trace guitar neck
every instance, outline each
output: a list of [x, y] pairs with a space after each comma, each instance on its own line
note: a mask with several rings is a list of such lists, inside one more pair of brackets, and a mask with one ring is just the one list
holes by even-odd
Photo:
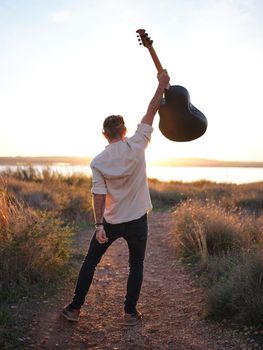
[[[148, 47], [148, 49], [155, 65], [159, 74], [160, 73], [163, 71], [163, 68], [157, 55], [153, 47], [151, 46], [152, 47]], [[170, 86], [170, 83], [168, 83], [166, 89], [168, 90]]]
[[[146, 33], [145, 29], [138, 29], [136, 32], [138, 33], [137, 37], [139, 38], [140, 45], [143, 44], [143, 46], [147, 48], [151, 56], [154, 63], [159, 74], [163, 72], [163, 70], [164, 70], [158, 57], [152, 45], [153, 41], [149, 38], [147, 33]], [[166, 89], [169, 89], [170, 85], [168, 82]]]
[[148, 49], [155, 65], [159, 74], [160, 73], [163, 71], [163, 68], [157, 55], [156, 52], [152, 46], [148, 47]]

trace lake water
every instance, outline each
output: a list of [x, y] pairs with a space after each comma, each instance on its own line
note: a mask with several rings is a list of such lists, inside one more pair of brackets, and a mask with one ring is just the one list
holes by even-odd
[[[169, 167], [147, 166], [147, 173], [149, 178], [155, 178], [161, 181], [181, 181], [188, 182], [200, 180], [208, 180], [218, 182], [237, 183], [237, 184], [263, 181], [263, 168], [231, 167]], [[58, 165], [53, 165], [48, 167], [53, 171], [61, 173], [65, 175], [69, 175], [76, 173], [91, 175], [91, 171], [89, 166], [80, 166]], [[7, 169], [16, 170], [17, 166], [0, 166], [0, 172]], [[34, 167], [40, 171], [46, 168], [46, 166], [39, 165]]]

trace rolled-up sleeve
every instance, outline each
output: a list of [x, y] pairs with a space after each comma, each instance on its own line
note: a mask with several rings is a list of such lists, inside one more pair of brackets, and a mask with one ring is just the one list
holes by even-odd
[[92, 174], [92, 187], [91, 192], [94, 194], [107, 194], [107, 188], [103, 174], [95, 167], [93, 166], [91, 166]]
[[140, 123], [139, 125], [138, 123], [137, 129], [135, 133], [132, 137], [129, 138], [129, 143], [136, 145], [138, 147], [142, 148], [146, 148], [149, 142], [150, 142], [151, 136], [153, 129], [154, 128], [150, 125], [142, 123]]

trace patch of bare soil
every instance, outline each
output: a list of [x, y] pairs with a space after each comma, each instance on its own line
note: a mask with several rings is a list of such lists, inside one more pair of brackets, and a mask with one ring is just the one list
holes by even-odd
[[[76, 324], [63, 319], [61, 315], [61, 308], [71, 300], [76, 281], [68, 280], [62, 290], [58, 300], [52, 302], [33, 318], [30, 325], [28, 348], [41, 349], [56, 349], [67, 350], [88, 349], [111, 350], [137, 350], [141, 349], [162, 350], [224, 350], [253, 349], [258, 347], [250, 343], [234, 329], [226, 328], [223, 324], [202, 320], [202, 291], [198, 283], [191, 278], [180, 262], [176, 261], [173, 250], [168, 239], [168, 233], [171, 229], [171, 214], [167, 212], [161, 213], [154, 212], [149, 215], [149, 234], [145, 265], [144, 281], [138, 308], [143, 314], [143, 319], [141, 323], [133, 327], [127, 328], [122, 325], [123, 303], [126, 290], [126, 283], [128, 271], [128, 251], [125, 241], [121, 239], [115, 242], [108, 250], [97, 268], [94, 280], [83, 308], [80, 321]], [[86, 251], [92, 233], [89, 229], [78, 236], [78, 249], [81, 255]], [[82, 261], [76, 258], [76, 279]]]

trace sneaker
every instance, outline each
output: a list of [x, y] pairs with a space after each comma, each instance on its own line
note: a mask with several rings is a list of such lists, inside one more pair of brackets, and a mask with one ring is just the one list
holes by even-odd
[[67, 320], [71, 321], [78, 322], [80, 314], [80, 309], [72, 309], [69, 305], [65, 307], [64, 307], [62, 311], [62, 312], [63, 318], [64, 316]]
[[125, 313], [124, 318], [124, 325], [127, 326], [134, 326], [140, 322], [142, 318], [142, 314], [138, 311], [134, 314], [131, 314]]

